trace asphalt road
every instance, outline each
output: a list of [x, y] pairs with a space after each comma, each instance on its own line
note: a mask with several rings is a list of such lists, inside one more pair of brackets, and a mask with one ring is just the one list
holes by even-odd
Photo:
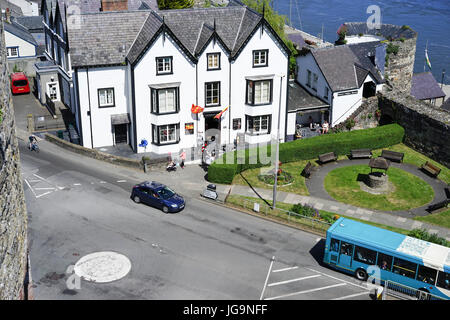
[[[183, 188], [181, 183], [174, 189], [186, 197], [187, 207], [179, 213], [166, 215], [159, 210], [130, 201], [130, 189], [136, 183], [157, 176], [160, 181], [169, 173], [152, 173], [148, 175], [79, 156], [44, 141], [40, 142], [41, 152], [37, 154], [28, 150], [25, 142], [19, 140], [25, 193], [29, 217], [30, 258], [35, 299], [260, 299], [261, 295], [265, 299], [370, 299], [367, 289], [353, 278], [319, 265], [324, 242], [318, 236], [258, 218], [198, 199], [188, 188]], [[122, 279], [108, 283], [96, 283], [81, 280], [80, 289], [69, 289], [66, 282], [73, 275], [66, 271], [82, 257], [88, 254], [100, 251], [112, 251], [125, 255], [131, 262], [131, 271]], [[276, 259], [269, 270], [272, 256]]]

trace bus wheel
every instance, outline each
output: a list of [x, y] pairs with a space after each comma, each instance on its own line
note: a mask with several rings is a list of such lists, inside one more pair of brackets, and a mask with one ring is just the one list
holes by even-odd
[[357, 269], [355, 272], [355, 276], [358, 280], [362, 281], [366, 281], [368, 276], [365, 270], [363, 269]]

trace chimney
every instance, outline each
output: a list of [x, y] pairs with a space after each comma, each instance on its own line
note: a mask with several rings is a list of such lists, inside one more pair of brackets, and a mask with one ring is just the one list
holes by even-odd
[[127, 11], [128, 9], [128, 0], [101, 0], [101, 11]]
[[10, 9], [8, 8], [6, 8], [5, 17], [5, 19], [7, 23], [11, 23], [11, 18], [10, 20], [11, 16]]

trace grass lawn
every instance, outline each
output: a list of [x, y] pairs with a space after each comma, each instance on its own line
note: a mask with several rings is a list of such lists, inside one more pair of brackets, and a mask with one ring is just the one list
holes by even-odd
[[324, 186], [327, 192], [335, 199], [341, 202], [361, 207], [386, 211], [392, 211], [405, 210], [422, 206], [432, 201], [434, 194], [433, 189], [423, 180], [405, 171], [392, 167], [388, 169], [388, 173], [389, 181], [395, 186], [395, 191], [384, 195], [375, 195], [365, 192], [360, 189], [359, 181], [357, 181], [358, 175], [367, 175], [371, 170], [365, 165], [356, 165], [336, 169], [332, 171], [325, 177]]
[[[281, 169], [292, 175], [294, 180], [291, 184], [283, 186], [278, 184], [277, 190], [281, 191], [303, 195], [309, 195], [305, 182], [305, 178], [301, 174], [302, 170], [306, 165], [308, 161], [306, 159], [302, 161], [293, 162], [287, 163], [282, 163]], [[237, 174], [234, 178], [232, 184], [238, 184], [248, 186], [248, 184], [255, 188], [261, 188], [272, 189], [273, 187], [272, 185], [266, 184], [258, 179], [258, 175], [262, 173], [262, 170], [267, 170], [269, 167], [264, 167], [262, 168], [250, 169], [242, 172], [241, 174]], [[247, 184], [246, 179], [248, 182]]]
[[436, 213], [421, 217], [415, 217], [414, 220], [416, 220], [441, 226], [448, 228], [450, 228], [450, 208], [445, 211], [438, 213]]
[[[385, 149], [404, 153], [404, 157], [403, 162], [408, 163], [415, 165], [419, 167], [427, 161], [429, 161], [433, 164], [442, 169], [438, 177], [438, 178], [448, 184], [450, 184], [450, 169], [441, 164], [410, 148], [403, 144], [398, 144]], [[374, 158], [381, 155], [382, 149], [372, 150]]]

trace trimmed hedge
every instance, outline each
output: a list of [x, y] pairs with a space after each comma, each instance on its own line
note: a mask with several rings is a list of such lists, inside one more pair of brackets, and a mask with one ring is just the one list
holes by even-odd
[[[403, 142], [404, 130], [399, 124], [391, 124], [374, 128], [323, 135], [311, 138], [282, 143], [279, 147], [279, 158], [282, 163], [314, 159], [320, 154], [334, 151], [338, 155], [345, 155], [350, 154], [350, 150], [363, 148], [376, 149], [388, 147]], [[266, 166], [260, 158], [260, 147], [232, 152], [227, 153], [221, 158], [212, 163], [208, 170], [208, 180], [215, 183], [231, 184], [235, 175], [248, 169], [256, 168]], [[261, 153], [270, 154], [271, 145], [262, 147]], [[237, 158], [245, 158], [244, 164], [237, 164]]]

